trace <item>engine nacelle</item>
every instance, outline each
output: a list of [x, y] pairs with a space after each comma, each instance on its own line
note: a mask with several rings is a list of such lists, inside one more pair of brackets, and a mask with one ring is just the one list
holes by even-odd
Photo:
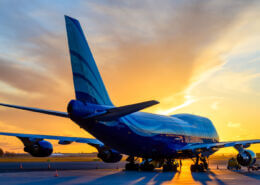
[[249, 150], [244, 150], [237, 155], [237, 160], [240, 165], [245, 166], [249, 166], [253, 165], [256, 161], [256, 155], [253, 151]]
[[53, 148], [51, 143], [47, 141], [41, 140], [43, 141], [39, 141], [30, 145], [24, 147], [24, 151], [29, 153], [34, 157], [47, 157], [51, 155], [53, 151]]
[[[94, 113], [103, 112], [105, 112], [106, 108], [105, 107], [101, 105], [91, 104], [86, 105], [86, 104], [80, 101], [76, 100], [71, 100], [68, 104], [67, 109], [69, 116], [72, 120], [75, 120], [80, 118], [85, 117]], [[95, 101], [94, 99], [93, 101]]]
[[101, 159], [102, 159], [103, 162], [110, 163], [114, 163], [118, 162], [122, 159], [122, 155], [118, 152], [114, 150], [110, 149], [101, 149], [103, 150], [99, 150], [99, 152], [97, 156]]

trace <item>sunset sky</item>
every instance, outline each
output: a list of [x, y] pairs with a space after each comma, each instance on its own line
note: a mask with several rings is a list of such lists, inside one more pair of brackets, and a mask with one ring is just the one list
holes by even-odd
[[[66, 107], [69, 100], [74, 99], [74, 93], [70, 61], [67, 43], [64, 15], [72, 16], [80, 21], [109, 94], [114, 104], [119, 106], [154, 99], [161, 103], [146, 110], [150, 112], [169, 115], [179, 113], [191, 113], [211, 118], [219, 134], [221, 141], [253, 139], [260, 139], [260, 5], [260, 1], [225, 0], [201, 1], [192, 0], [188, 1], [147, 1], [76, 1], [60, 0], [55, 1], [47, 0], [42, 1], [2, 0], [0, 6], [0, 102], [62, 111], [66, 111]], [[0, 131], [67, 136], [92, 137], [74, 123], [68, 119], [0, 107]], [[23, 152], [23, 145], [17, 138], [0, 136], [0, 148], [10, 151]], [[73, 144], [66, 146], [58, 146], [54, 140], [54, 152], [94, 152], [94, 148], [84, 144]], [[250, 147], [256, 152], [260, 152], [260, 144]], [[235, 149], [221, 151], [230, 152]]]

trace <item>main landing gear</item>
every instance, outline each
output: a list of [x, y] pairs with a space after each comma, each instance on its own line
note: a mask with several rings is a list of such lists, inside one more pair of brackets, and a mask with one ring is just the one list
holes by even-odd
[[[191, 165], [190, 169], [192, 173], [193, 172], [203, 172], [207, 170], [208, 170], [208, 164], [206, 160], [206, 157], [198, 156], [196, 156], [196, 159], [195, 164]], [[200, 162], [202, 163], [199, 163]]]
[[138, 171], [139, 169], [139, 164], [134, 162], [138, 159], [136, 159], [132, 156], [130, 156], [125, 160], [130, 162], [125, 165], [125, 170], [128, 171]]
[[142, 162], [140, 165], [140, 170], [145, 171], [153, 171], [155, 167], [154, 166], [151, 162], [153, 160], [149, 159], [146, 159], [143, 161]]
[[175, 160], [171, 159], [164, 160], [160, 160], [144, 159], [143, 160], [140, 164], [136, 163], [138, 158], [137, 158], [130, 156], [127, 159], [128, 162], [125, 166], [125, 170], [128, 171], [152, 171], [156, 168], [160, 168], [163, 167], [163, 172], [176, 172], [179, 165]]
[[174, 160], [170, 159], [167, 159], [166, 163], [163, 165], [163, 172], [167, 172], [171, 171], [176, 172], [178, 167], [178, 162], [177, 164]]
[[125, 165], [125, 170], [128, 171], [138, 171], [140, 169], [142, 171], [153, 171], [155, 167], [154, 162], [153, 164], [152, 159], [144, 159], [140, 164], [136, 163], [136, 162], [138, 158], [135, 158], [131, 156], [130, 155], [127, 159], [128, 162], [130, 162]]

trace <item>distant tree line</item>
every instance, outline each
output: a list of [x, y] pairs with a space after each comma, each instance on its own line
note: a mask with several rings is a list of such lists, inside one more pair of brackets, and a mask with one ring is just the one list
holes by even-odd
[[0, 147], [0, 157], [3, 157], [4, 156], [4, 152]]
[[0, 157], [12, 157], [17, 155], [17, 153], [11, 152], [7, 152], [9, 151], [4, 152], [3, 149], [0, 148]]

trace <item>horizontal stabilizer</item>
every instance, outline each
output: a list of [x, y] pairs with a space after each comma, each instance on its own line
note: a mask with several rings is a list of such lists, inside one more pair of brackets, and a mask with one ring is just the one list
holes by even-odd
[[129, 114], [136, 112], [141, 110], [159, 103], [158, 101], [152, 100], [150, 101], [148, 101], [135, 104], [118, 107], [109, 109], [107, 109], [105, 113], [96, 115], [93, 115], [89, 117], [87, 117], [87, 119], [89, 118], [94, 119], [100, 121], [111, 121], [116, 120], [116, 119]]
[[37, 108], [27, 107], [15, 105], [6, 104], [2, 103], [0, 103], [0, 106], [4, 106], [13, 108], [25, 110], [35, 112], [47, 114], [57, 116], [64, 117], [68, 117], [68, 113], [64, 112], [62, 112], [50, 110], [41, 109]]

